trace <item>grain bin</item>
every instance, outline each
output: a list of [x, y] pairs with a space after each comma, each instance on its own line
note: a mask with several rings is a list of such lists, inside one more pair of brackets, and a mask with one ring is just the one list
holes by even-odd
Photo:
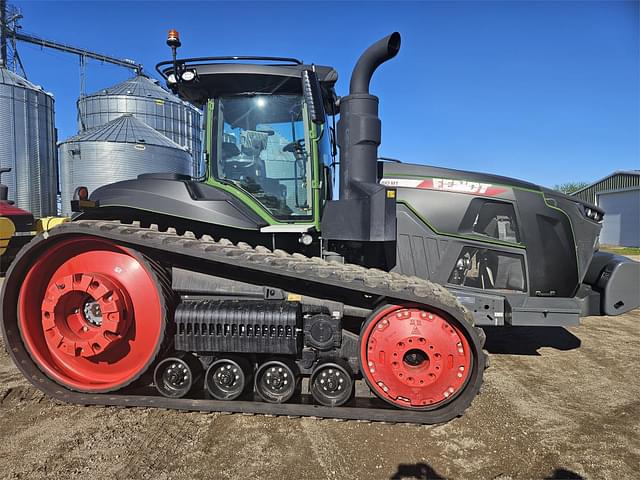
[[138, 75], [123, 82], [80, 98], [77, 103], [78, 109], [79, 133], [105, 124], [125, 114], [132, 114], [179, 145], [187, 148], [194, 160], [194, 168], [191, 174], [197, 174], [202, 152], [201, 127], [202, 115], [198, 109], [162, 88], [157, 81], [143, 75]]
[[99, 127], [79, 134], [66, 140], [59, 145], [59, 155], [61, 186], [62, 212], [67, 216], [71, 213], [70, 204], [75, 188], [82, 185], [88, 187], [90, 192], [104, 185], [118, 181], [132, 179], [143, 173], [168, 172], [191, 175], [192, 158], [186, 148], [175, 143], [132, 115], [127, 114]]
[[0, 167], [13, 169], [10, 173], [3, 175], [3, 182], [9, 186], [9, 199], [14, 201], [19, 208], [30, 211], [36, 218], [56, 214], [57, 179], [54, 116], [54, 100], [52, 95], [6, 68], [0, 67]]

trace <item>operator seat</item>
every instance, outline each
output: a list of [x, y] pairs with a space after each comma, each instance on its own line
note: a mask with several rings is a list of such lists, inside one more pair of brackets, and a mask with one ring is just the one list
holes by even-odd
[[266, 142], [261, 136], [248, 136], [240, 149], [235, 143], [227, 142], [222, 142], [222, 161], [224, 176], [229, 179], [242, 182], [242, 186], [254, 195], [265, 194], [274, 198], [273, 207], [279, 209], [286, 206], [287, 190], [286, 186], [281, 184], [278, 180], [267, 177], [265, 161], [259, 156], [266, 147]]

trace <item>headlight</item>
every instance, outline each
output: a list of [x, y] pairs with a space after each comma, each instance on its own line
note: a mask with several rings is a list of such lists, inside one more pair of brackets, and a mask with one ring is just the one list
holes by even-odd
[[186, 71], [182, 73], [181, 78], [183, 81], [188, 82], [189, 82], [195, 79], [196, 75], [196, 72], [193, 70], [186, 70]]
[[310, 235], [305, 233], [304, 235], [303, 233], [299, 239], [299, 243], [304, 244], [302, 245], [309, 246], [313, 241], [313, 237]]
[[601, 222], [603, 219], [604, 214], [600, 212], [589, 207], [583, 206], [583, 210], [586, 217], [596, 222]]
[[173, 74], [168, 75], [167, 79], [167, 83], [169, 84], [173, 84], [177, 83], [177, 80], [176, 75], [172, 73]]

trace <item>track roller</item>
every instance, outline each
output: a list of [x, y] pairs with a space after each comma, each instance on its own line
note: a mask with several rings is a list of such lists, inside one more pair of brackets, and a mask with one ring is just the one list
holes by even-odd
[[205, 385], [207, 390], [212, 397], [217, 400], [234, 400], [242, 395], [251, 381], [252, 375], [252, 369], [250, 364], [246, 359], [233, 357], [217, 359], [209, 367], [205, 375]]
[[333, 361], [319, 364], [313, 371], [310, 380], [310, 390], [313, 397], [316, 401], [322, 405], [334, 407], [343, 405], [352, 398], [354, 384], [352, 375], [348, 367]]
[[202, 367], [199, 360], [189, 353], [186, 353], [175, 357], [169, 357], [159, 362], [154, 372], [154, 383], [159, 393], [166, 397], [173, 398], [180, 398], [186, 396], [199, 381], [202, 376]]
[[292, 364], [282, 361], [267, 361], [258, 368], [255, 378], [255, 390], [262, 399], [270, 403], [283, 403], [289, 400], [294, 394], [297, 388], [298, 382], [297, 368]]

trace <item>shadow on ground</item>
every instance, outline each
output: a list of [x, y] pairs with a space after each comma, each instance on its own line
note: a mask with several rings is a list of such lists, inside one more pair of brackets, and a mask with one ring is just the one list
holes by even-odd
[[490, 353], [495, 354], [526, 355], [540, 355], [538, 349], [542, 347], [549, 347], [563, 351], [572, 350], [580, 347], [581, 340], [563, 327], [483, 327], [487, 337], [485, 345], [485, 349]]
[[446, 478], [437, 473], [431, 466], [424, 463], [418, 463], [416, 464], [402, 464], [398, 465], [397, 470], [390, 478], [390, 480], [446, 480]]
[[[447, 480], [447, 477], [442, 476], [432, 467], [424, 463], [418, 463], [416, 464], [402, 464], [398, 465], [397, 470], [390, 478], [390, 480]], [[584, 477], [574, 471], [563, 468], [557, 468], [549, 475], [544, 477], [544, 480], [585, 480]]]
[[573, 471], [562, 468], [558, 468], [553, 471], [551, 475], [545, 478], [545, 480], [584, 480], [584, 477], [580, 475]]

